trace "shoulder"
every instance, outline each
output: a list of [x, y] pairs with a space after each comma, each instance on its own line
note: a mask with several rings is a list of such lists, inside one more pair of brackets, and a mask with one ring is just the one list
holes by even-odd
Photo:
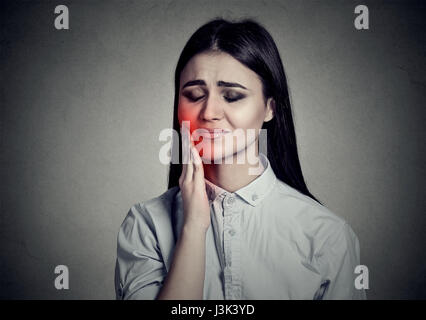
[[292, 217], [290, 218], [297, 219], [300, 223], [304, 224], [308, 223], [310, 225], [315, 224], [321, 220], [321, 224], [327, 223], [336, 226], [342, 225], [346, 222], [344, 218], [338, 215], [325, 206], [316, 201], [310, 197], [302, 193], [296, 189], [277, 179], [277, 185], [275, 189], [275, 195], [285, 206], [292, 208], [286, 213]]
[[179, 190], [179, 187], [174, 187], [169, 189], [159, 196], [137, 203], [131, 206], [121, 226], [121, 229], [132, 229], [136, 226], [140, 233], [144, 233], [148, 227], [152, 232], [157, 228], [161, 227], [165, 224], [170, 223], [173, 203], [176, 194]]
[[143, 207], [145, 211], [152, 215], [158, 215], [170, 213], [176, 195], [180, 188], [176, 186], [169, 189], [162, 194], [158, 196], [145, 201], [138, 204], [139, 206]]
[[296, 189], [277, 179], [277, 183], [274, 194], [281, 207], [287, 210], [281, 213], [284, 219], [291, 221], [296, 227], [300, 233], [305, 238], [314, 246], [313, 250], [317, 252], [326, 247], [325, 245], [337, 242], [343, 239], [351, 239], [354, 243], [358, 241], [357, 236], [344, 218], [332, 211], [328, 208], [302, 193]]

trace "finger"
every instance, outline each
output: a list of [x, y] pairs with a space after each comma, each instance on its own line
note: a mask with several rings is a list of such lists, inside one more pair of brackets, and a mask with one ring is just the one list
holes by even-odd
[[193, 166], [192, 162], [191, 143], [191, 139], [189, 129], [184, 125], [183, 129], [184, 131], [184, 136], [183, 138], [185, 147], [185, 151], [187, 162], [184, 178], [185, 181], [192, 181], [193, 177]]
[[186, 175], [187, 169], [187, 161], [185, 161], [184, 150], [183, 143], [182, 145], [182, 168], [181, 175], [179, 179], [179, 186], [181, 187]]
[[182, 170], [181, 175], [179, 179], [179, 187], [182, 187], [182, 185], [186, 172], [186, 164], [182, 164]]
[[182, 123], [181, 132], [181, 137], [182, 165], [182, 170], [180, 180], [180, 184], [185, 180], [187, 172], [188, 164], [190, 156], [189, 141], [189, 134], [190, 136], [188, 125], [187, 127], [187, 122], [183, 121]]
[[182, 124], [182, 130], [181, 134], [182, 140], [182, 159], [184, 164], [186, 164], [189, 162], [190, 154], [190, 133], [186, 123], [184, 121]]
[[193, 160], [194, 174], [194, 175], [193, 179], [199, 183], [204, 183], [204, 171], [203, 164], [201, 158], [198, 153], [197, 149], [194, 147], [192, 147]]
[[192, 181], [193, 179], [193, 173], [194, 169], [193, 166], [193, 156], [191, 150], [191, 148], [193, 147], [189, 146], [189, 160], [187, 166], [186, 172], [185, 175], [185, 180], [188, 181]]

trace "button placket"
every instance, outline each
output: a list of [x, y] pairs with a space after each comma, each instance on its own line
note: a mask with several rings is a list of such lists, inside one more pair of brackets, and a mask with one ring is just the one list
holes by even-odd
[[236, 201], [234, 196], [232, 195], [226, 195], [224, 199], [223, 206], [224, 204], [224, 209], [232, 209], [235, 203], [235, 201]]
[[238, 203], [235, 195], [227, 193], [223, 199], [224, 227], [223, 233], [225, 266], [224, 271], [224, 286], [226, 299], [239, 299], [241, 295], [240, 266], [240, 247], [239, 228], [241, 216]]
[[231, 216], [226, 215], [225, 217], [224, 234], [223, 232], [224, 241], [224, 245], [225, 265], [230, 266], [232, 265], [232, 238], [229, 233], [230, 228], [232, 228], [232, 223], [230, 217]]

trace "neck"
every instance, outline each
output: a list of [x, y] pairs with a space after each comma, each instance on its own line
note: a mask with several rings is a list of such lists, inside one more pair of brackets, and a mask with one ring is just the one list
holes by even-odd
[[[252, 168], [254, 169], [260, 166], [260, 160], [258, 152], [257, 143], [253, 143], [251, 147], [256, 150], [250, 150], [250, 147], [242, 151], [243, 155], [244, 163], [237, 163], [238, 158], [237, 154], [232, 155], [232, 163], [225, 163], [225, 159], [222, 159], [222, 164], [217, 164], [213, 163], [209, 164], [204, 164], [204, 174], [206, 179], [223, 189], [229, 192], [234, 192], [247, 185], [257, 178], [261, 174], [251, 175], [249, 169]], [[255, 154], [255, 156], [251, 156], [251, 158], [256, 159], [255, 164], [249, 164], [247, 153], [251, 155]]]

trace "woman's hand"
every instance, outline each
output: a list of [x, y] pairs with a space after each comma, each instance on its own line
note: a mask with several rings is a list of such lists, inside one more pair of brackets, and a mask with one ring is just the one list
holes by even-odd
[[198, 153], [190, 140], [189, 130], [185, 128], [182, 133], [182, 153], [184, 160], [182, 173], [179, 182], [183, 200], [184, 218], [183, 229], [176, 244], [170, 269], [157, 298], [159, 300], [203, 300], [206, 254], [205, 250], [206, 232], [210, 224], [210, 208], [205, 186], [203, 165]]
[[179, 184], [183, 200], [184, 220], [184, 228], [194, 230], [207, 231], [210, 225], [210, 208], [205, 185], [203, 164], [198, 152], [192, 142], [190, 136], [189, 129], [184, 126], [182, 133], [182, 153], [184, 161], [182, 173], [179, 179]]

